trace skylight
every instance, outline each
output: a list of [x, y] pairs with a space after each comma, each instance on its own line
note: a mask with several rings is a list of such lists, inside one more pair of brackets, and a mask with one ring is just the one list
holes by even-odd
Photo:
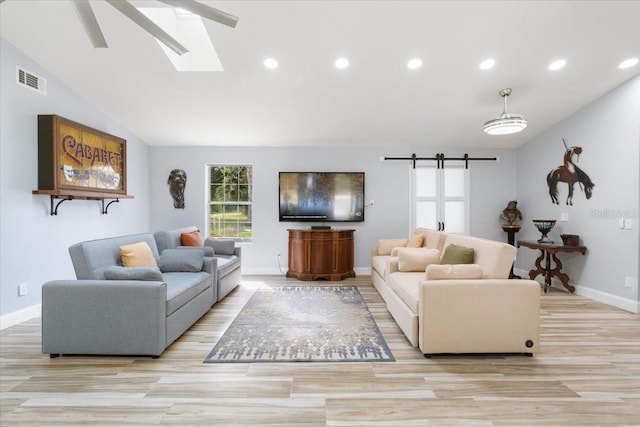
[[189, 52], [182, 55], [178, 55], [158, 40], [158, 43], [177, 71], [224, 71], [216, 52], [207, 32], [201, 17], [195, 14], [176, 13], [174, 8], [139, 8], [137, 9], [187, 48]]

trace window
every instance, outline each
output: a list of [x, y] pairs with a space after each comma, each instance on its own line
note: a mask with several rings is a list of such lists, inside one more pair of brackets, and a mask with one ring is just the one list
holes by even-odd
[[466, 234], [468, 230], [468, 195], [469, 179], [468, 170], [462, 166], [448, 165], [444, 169], [433, 166], [418, 165], [412, 171], [413, 198], [412, 221], [412, 229], [422, 227], [446, 231], [452, 233], [459, 233]]
[[246, 242], [252, 240], [252, 167], [244, 165], [209, 165], [209, 184], [210, 190], [209, 195], [208, 236], [215, 238], [231, 238], [237, 241]]

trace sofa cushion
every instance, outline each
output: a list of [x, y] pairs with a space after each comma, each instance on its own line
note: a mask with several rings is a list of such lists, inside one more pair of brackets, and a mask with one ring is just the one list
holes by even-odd
[[442, 257], [441, 264], [472, 264], [474, 261], [474, 257], [475, 249], [461, 246], [454, 244], [449, 244], [446, 248]]
[[378, 255], [390, 255], [393, 248], [400, 247], [405, 247], [408, 241], [405, 237], [400, 239], [382, 239], [378, 241]]
[[398, 248], [398, 270], [402, 272], [410, 272], [417, 271], [424, 272], [427, 266], [431, 264], [438, 264], [440, 261], [440, 253], [437, 249], [419, 248]]
[[203, 247], [203, 241], [199, 230], [195, 230], [190, 232], [185, 233], [181, 233], [180, 238], [182, 246], [188, 246]]
[[413, 234], [409, 239], [406, 246], [407, 247], [419, 248], [424, 246], [425, 238], [425, 236], [421, 234]]
[[167, 295], [166, 310], [168, 316], [198, 295], [211, 285], [209, 273], [204, 272], [168, 272], [163, 274], [167, 287]]
[[165, 249], [160, 256], [158, 263], [160, 269], [163, 273], [168, 272], [198, 272], [202, 270], [204, 255], [200, 248], [186, 248], [182, 249]]
[[463, 279], [481, 279], [483, 276], [483, 270], [481, 266], [477, 264], [433, 264], [426, 267], [426, 279], [429, 280]]
[[104, 275], [107, 280], [130, 280], [153, 281], [163, 281], [162, 273], [158, 267], [133, 267], [111, 266], [106, 268], [103, 272]]
[[120, 246], [120, 252], [122, 263], [125, 267], [156, 267], [158, 266], [152, 250], [147, 242], [136, 242], [138, 243], [129, 244]]
[[235, 247], [235, 241], [228, 239], [207, 239], [206, 244], [214, 249], [216, 255], [234, 255]]
[[177, 249], [192, 249], [196, 248], [202, 251], [204, 256], [211, 257], [215, 255], [215, 252], [213, 248], [209, 246], [196, 247], [194, 246], [178, 246]]
[[397, 295], [414, 313], [418, 313], [420, 281], [424, 279], [425, 275], [424, 271], [420, 272], [395, 272], [390, 274], [387, 281], [388, 285]]

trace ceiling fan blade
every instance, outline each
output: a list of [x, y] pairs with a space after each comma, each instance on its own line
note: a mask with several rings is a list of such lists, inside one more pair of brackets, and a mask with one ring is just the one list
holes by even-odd
[[72, 3], [77, 14], [94, 48], [109, 48], [94, 13], [89, 2], [85, 0], [72, 0]]
[[138, 10], [126, 0], [105, 0], [111, 5], [157, 39], [179, 55], [189, 52], [187, 49]]
[[158, 0], [161, 2], [165, 3], [174, 7], [183, 9], [203, 17], [230, 27], [235, 28], [239, 18], [235, 16], [209, 6], [199, 3], [194, 0]]

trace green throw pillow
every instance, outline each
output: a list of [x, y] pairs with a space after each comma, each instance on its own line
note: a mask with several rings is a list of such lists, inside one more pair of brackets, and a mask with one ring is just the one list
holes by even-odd
[[453, 244], [449, 244], [445, 250], [440, 264], [472, 264], [474, 261], [474, 249], [461, 246]]

